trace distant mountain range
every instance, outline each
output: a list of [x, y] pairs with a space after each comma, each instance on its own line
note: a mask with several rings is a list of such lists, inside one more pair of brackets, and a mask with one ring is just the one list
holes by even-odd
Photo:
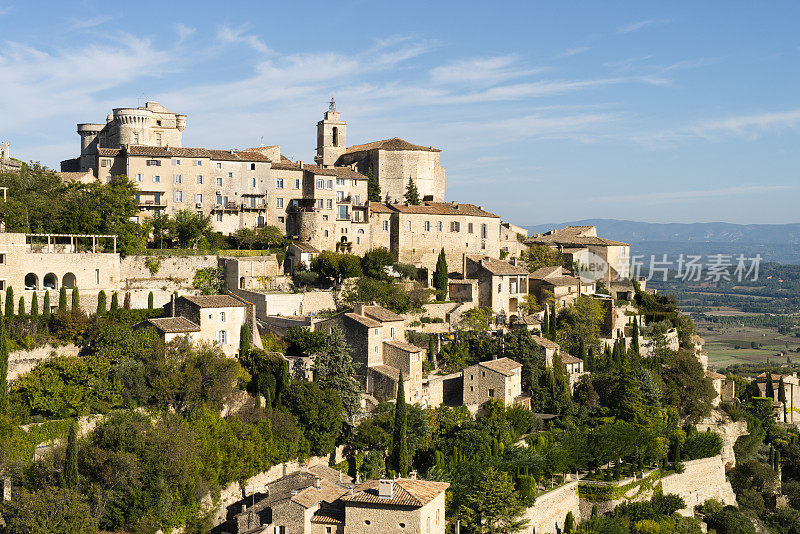
[[600, 236], [632, 244], [632, 254], [642, 254], [648, 256], [652, 254], [744, 254], [748, 256], [760, 254], [764, 260], [782, 263], [800, 263], [800, 223], [782, 224], [754, 224], [746, 225], [727, 223], [669, 223], [663, 224], [611, 219], [588, 219], [584, 220], [532, 226], [526, 227], [530, 233], [540, 233], [570, 225], [596, 225]]

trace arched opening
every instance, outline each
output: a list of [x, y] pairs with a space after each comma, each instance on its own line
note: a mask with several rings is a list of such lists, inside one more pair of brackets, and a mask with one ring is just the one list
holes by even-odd
[[53, 273], [49, 273], [44, 276], [43, 285], [44, 289], [54, 289], [52, 290], [58, 289], [58, 281], [56, 275]]
[[65, 288], [70, 289], [76, 287], [76, 278], [73, 273], [69, 272], [64, 275], [62, 279], [62, 284]]
[[332, 132], [332, 145], [335, 147], [339, 145], [339, 140], [338, 127], [333, 127]]
[[33, 273], [27, 273], [24, 279], [25, 290], [39, 290], [38, 283], [38, 277]]
[[240, 289], [244, 289], [245, 283], [245, 277], [240, 277], [239, 282], [239, 287]]
[[343, 244], [347, 244], [348, 242], [347, 236], [342, 236], [340, 242]]

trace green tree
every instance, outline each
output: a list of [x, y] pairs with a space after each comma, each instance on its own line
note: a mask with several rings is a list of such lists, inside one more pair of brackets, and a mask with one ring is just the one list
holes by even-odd
[[153, 308], [154, 310], [154, 296], [152, 291], [149, 291], [148, 296], [148, 309], [152, 310]]
[[564, 259], [562, 255], [558, 250], [554, 249], [547, 245], [541, 244], [535, 244], [530, 246], [528, 250], [522, 253], [522, 259], [530, 273], [544, 267], [560, 266], [564, 263]]
[[34, 291], [32, 295], [31, 304], [31, 316], [35, 318], [39, 316], [38, 298], [36, 290]]
[[114, 311], [118, 309], [119, 309], [118, 296], [117, 292], [114, 292], [111, 298], [110, 311]]
[[490, 466], [487, 470], [477, 476], [475, 481], [464, 497], [464, 516], [466, 525], [470, 532], [485, 534], [513, 534], [526, 528], [528, 521], [521, 517], [525, 509], [515, 489], [509, 474]]
[[12, 287], [8, 287], [6, 291], [5, 306], [5, 317], [12, 317], [14, 314], [14, 295]]
[[51, 310], [49, 290], [46, 290], [43, 300], [42, 316], [45, 320], [49, 319], [51, 314]]
[[575, 526], [575, 521], [574, 516], [572, 511], [569, 511], [567, 514], [565, 519], [563, 533], [568, 534], [574, 532]]
[[98, 294], [98, 299], [96, 313], [98, 317], [105, 315], [107, 308], [107, 299], [105, 291], [101, 290]]
[[71, 309], [74, 311], [78, 311], [80, 308], [80, 300], [79, 291], [76, 285], [72, 290], [71, 301]]
[[765, 396], [774, 399], [774, 385], [772, 379], [772, 374], [770, 370], [766, 372], [767, 378], [765, 392]]
[[0, 320], [0, 414], [4, 415], [8, 414], [9, 401], [8, 394], [8, 381], [9, 355], [5, 324]]
[[409, 179], [404, 197], [406, 202], [410, 205], [420, 205], [420, 200], [419, 193], [417, 187], [415, 183], [410, 176]]
[[77, 423], [75, 419], [72, 419], [68, 435], [62, 478], [64, 487], [71, 489], [76, 489], [78, 484], [78, 466], [77, 437]]
[[394, 259], [391, 253], [384, 247], [372, 249], [365, 253], [361, 260], [361, 269], [364, 275], [373, 278], [380, 280], [387, 280], [386, 268], [394, 264]]
[[20, 297], [19, 302], [18, 311], [18, 315], [21, 317], [25, 316], [25, 302], [24, 297]]
[[638, 321], [637, 317], [634, 317], [632, 328], [633, 332], [632, 337], [631, 349], [634, 354], [638, 356], [640, 352], [639, 332], [639, 328]]
[[333, 328], [323, 349], [314, 355], [312, 369], [314, 373], [315, 381], [322, 389], [336, 391], [341, 401], [346, 421], [352, 422], [354, 417], [360, 410], [360, 388], [355, 378], [357, 370], [352, 358], [352, 350], [346, 341], [343, 332], [338, 328]]
[[362, 275], [361, 263], [361, 259], [357, 256], [350, 254], [344, 254], [339, 258], [338, 267], [338, 280], [341, 281], [350, 278], [358, 277]]
[[368, 200], [371, 202], [381, 202], [382, 199], [381, 194], [381, 190], [379, 180], [375, 177], [373, 172], [371, 168], [367, 170], [366, 175], [368, 179], [367, 184], [367, 188]]
[[66, 288], [62, 285], [59, 291], [59, 299], [58, 310], [62, 312], [67, 310], [67, 297]]
[[336, 391], [322, 389], [315, 382], [293, 382], [286, 390], [282, 397], [282, 402], [285, 409], [295, 416], [302, 427], [305, 440], [310, 444], [310, 453], [316, 455], [327, 455], [334, 449], [336, 441], [342, 430], [341, 416], [342, 412], [342, 404]]
[[438, 257], [435, 270], [433, 276], [433, 282], [436, 293], [436, 301], [444, 301], [446, 298], [448, 290], [449, 278], [449, 273], [446, 259], [444, 249], [442, 248]]
[[204, 216], [188, 209], [184, 209], [177, 212], [174, 217], [175, 234], [179, 244], [183, 248], [195, 248], [198, 242], [205, 232], [209, 231], [210, 225], [210, 216]]
[[406, 477], [410, 468], [411, 460], [408, 448], [407, 434], [408, 432], [408, 422], [407, 409], [404, 392], [404, 378], [401, 370], [399, 377], [395, 406], [393, 432], [391, 450], [391, 460], [392, 468], [396, 470], [402, 477]]
[[15, 493], [14, 498], [3, 507], [3, 514], [6, 524], [6, 534], [92, 534], [96, 533], [96, 527], [90, 507], [83, 496], [70, 489], [47, 486], [34, 492], [30, 492], [24, 488]]
[[285, 242], [284, 234], [277, 226], [267, 225], [258, 230], [256, 243], [263, 248], [270, 248], [285, 247]]
[[244, 358], [246, 354], [250, 351], [251, 345], [251, 337], [250, 328], [246, 321], [240, 326], [240, 336], [239, 359]]

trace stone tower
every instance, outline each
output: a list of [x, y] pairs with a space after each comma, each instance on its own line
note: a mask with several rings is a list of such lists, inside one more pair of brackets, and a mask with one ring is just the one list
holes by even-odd
[[340, 120], [340, 114], [335, 109], [335, 103], [332, 98], [329, 106], [329, 110], [325, 112], [323, 120], [317, 122], [317, 145], [315, 161], [318, 165], [326, 168], [334, 166], [336, 162], [346, 149], [346, 122]]

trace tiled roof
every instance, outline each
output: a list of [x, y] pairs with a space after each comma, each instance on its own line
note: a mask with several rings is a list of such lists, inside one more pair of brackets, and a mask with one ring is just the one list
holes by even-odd
[[453, 202], [443, 202], [423, 201], [419, 205], [395, 204], [384, 203], [379, 207], [375, 202], [370, 202], [369, 205], [373, 212], [412, 214], [445, 215], [486, 217], [499, 218], [499, 216], [485, 210], [482, 207], [471, 204], [460, 204]]
[[535, 343], [542, 347], [558, 350], [561, 346], [556, 343], [541, 336], [531, 335]]
[[334, 524], [339, 525], [344, 523], [345, 516], [343, 510], [326, 508], [318, 510], [311, 518], [311, 523], [326, 524]]
[[272, 163], [271, 169], [278, 170], [293, 170], [298, 171], [302, 170], [299, 164], [288, 161], [283, 161], [283, 160], [279, 163]]
[[174, 147], [139, 145], [129, 145], [126, 150], [129, 155], [136, 156], [165, 157], [208, 158], [213, 160], [266, 162], [270, 161], [266, 156], [254, 151], [244, 151], [226, 150], [186, 147]]
[[384, 322], [390, 322], [403, 321], [403, 317], [379, 305], [373, 305], [371, 306], [364, 306], [364, 315], [377, 321]]
[[515, 370], [521, 368], [522, 364], [511, 359], [505, 357], [494, 360], [489, 360], [484, 362], [480, 362], [478, 365], [507, 376], [512, 376]]
[[324, 478], [319, 481], [319, 489], [312, 485], [300, 491], [291, 497], [292, 501], [306, 508], [309, 508], [321, 502], [331, 503], [349, 491], [347, 488], [331, 482]]
[[594, 245], [613, 246], [629, 246], [629, 244], [595, 236], [588, 236], [583, 234], [595, 228], [592, 226], [569, 226], [550, 234], [532, 237], [525, 240], [524, 243], [529, 245], [534, 244], [556, 244], [578, 246]]
[[325, 168], [310, 164], [304, 164], [303, 169], [316, 175], [329, 176], [334, 176], [339, 178], [343, 178], [361, 180], [367, 180], [368, 177], [348, 167], [333, 167]]
[[328, 480], [335, 483], [340, 482], [348, 483], [352, 482], [352, 477], [338, 470], [323, 464], [317, 464], [319, 465], [312, 466], [308, 468], [308, 472], [312, 474]]
[[101, 156], [116, 156], [120, 153], [120, 149], [104, 148], [98, 148], [98, 154]]
[[186, 295], [181, 297], [201, 308], [212, 308], [235, 307], [245, 307], [246, 305], [237, 299], [229, 295]]
[[543, 323], [539, 318], [534, 315], [527, 315], [525, 316], [517, 318], [516, 323], [520, 323], [530, 325], [539, 325]]
[[559, 276], [564, 274], [564, 268], [560, 266], [550, 266], [546, 267], [542, 267], [536, 270], [530, 274], [530, 278], [537, 279], [542, 279], [554, 276]]
[[183, 317], [165, 317], [161, 318], [151, 318], [146, 321], [160, 331], [166, 333], [178, 333], [199, 332], [200, 328], [198, 325]]
[[726, 375], [718, 373], [718, 372], [711, 370], [706, 370], [704, 375], [708, 378], [713, 379], [726, 379]]
[[[380, 365], [370, 366], [368, 369], [390, 378], [398, 382], [400, 374], [400, 370], [388, 365], [382, 364], [378, 364]], [[410, 377], [404, 377], [407, 379]]]
[[421, 352], [427, 350], [412, 344], [397, 340], [386, 340], [382, 343], [387, 344], [405, 351], [415, 353]]
[[298, 248], [301, 252], [310, 253], [319, 253], [320, 251], [309, 243], [307, 242], [293, 240], [288, 242], [289, 244]]
[[577, 286], [579, 283], [579, 279], [571, 276], [556, 276], [552, 277], [544, 278], [542, 282], [555, 286]]
[[345, 154], [373, 150], [413, 150], [418, 151], [441, 152], [441, 150], [431, 147], [427, 147], [413, 144], [397, 137], [393, 138], [359, 145], [352, 146], [346, 149]]
[[479, 255], [467, 255], [468, 259], [480, 265], [484, 269], [494, 275], [528, 275], [528, 270], [515, 266], [506, 261]]
[[344, 314], [348, 318], [361, 324], [369, 328], [376, 328], [381, 326], [381, 323], [372, 319], [368, 317], [357, 314], [355, 313], [349, 312]]
[[560, 353], [560, 356], [563, 364], [573, 364], [582, 362], [583, 360], [573, 356], [566, 353]]
[[346, 505], [352, 503], [364, 503], [403, 506], [422, 507], [447, 490], [449, 484], [445, 482], [439, 482], [409, 479], [394, 479], [392, 497], [380, 497], [378, 493], [379, 480], [368, 481], [355, 488], [355, 492], [350, 495], [344, 495], [341, 499]]

